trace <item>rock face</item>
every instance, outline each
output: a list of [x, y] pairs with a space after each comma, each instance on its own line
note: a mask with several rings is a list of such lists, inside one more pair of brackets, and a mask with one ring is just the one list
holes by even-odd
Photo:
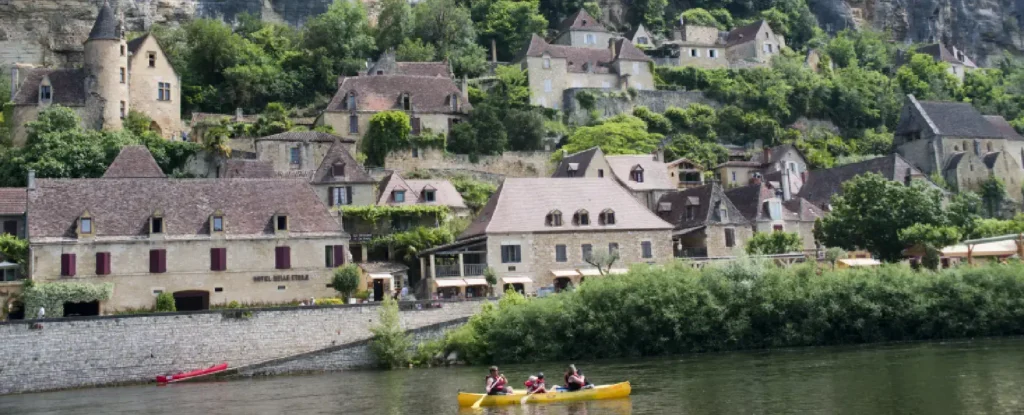
[[[82, 45], [95, 20], [97, 11], [104, 0], [0, 0], [0, 68], [17, 62], [61, 66], [78, 63], [81, 58]], [[108, 0], [123, 18], [129, 31], [145, 31], [155, 24], [179, 24], [195, 18], [220, 18], [230, 22], [234, 21], [239, 14], [247, 12], [258, 16], [267, 21], [301, 25], [308, 17], [325, 12], [333, 0]]]

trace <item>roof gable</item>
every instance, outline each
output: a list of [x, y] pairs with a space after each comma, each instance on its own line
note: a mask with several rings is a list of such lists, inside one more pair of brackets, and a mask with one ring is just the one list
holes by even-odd
[[51, 97], [50, 104], [55, 104], [67, 106], [84, 106], [86, 101], [85, 74], [84, 69], [61, 69], [36, 68], [26, 70], [25, 77], [16, 94], [13, 101], [15, 105], [39, 105], [40, 86], [44, 80], [48, 80], [51, 87]]
[[145, 146], [139, 145], [124, 146], [104, 173], [103, 178], [165, 178], [166, 176], [153, 157], [149, 150]]
[[[595, 147], [565, 156], [556, 168], [555, 172], [553, 173], [552, 177], [583, 177], [591, 162], [597, 157], [605, 157], [599, 147]], [[568, 175], [570, 170], [575, 172], [572, 176]], [[571, 169], [569, 167], [576, 167]]]
[[[750, 223], [742, 212], [730, 199], [717, 183], [691, 188], [680, 191], [667, 193], [660, 198], [658, 204], [659, 215], [665, 220], [674, 225], [676, 229], [682, 229], [722, 223], [715, 218], [714, 205], [719, 202], [725, 204], [726, 210], [730, 213], [726, 224], [739, 225], [750, 225]], [[688, 206], [694, 206], [694, 198], [696, 198], [696, 210], [691, 220], [687, 217]], [[663, 211], [663, 206], [669, 209]]]
[[562, 21], [559, 26], [559, 31], [562, 32], [570, 30], [602, 32], [608, 32], [607, 28], [588, 13], [585, 9], [581, 8], [575, 13], [571, 15]]
[[1004, 137], [1002, 133], [976, 109], [969, 102], [918, 101], [911, 96], [908, 105], [915, 105], [916, 110], [923, 116], [927, 118], [929, 126], [933, 129], [934, 134], [944, 136], [990, 138]]
[[[346, 149], [344, 145], [337, 141], [331, 145], [319, 166], [311, 178], [311, 182], [315, 184], [346, 183], [372, 183], [375, 181], [362, 167]], [[339, 176], [334, 176], [334, 166], [337, 164], [343, 164], [344, 175]]]
[[651, 58], [638, 49], [630, 40], [622, 38], [613, 41], [615, 44], [616, 55], [615, 59], [621, 60], [642, 61], [651, 61]]
[[[629, 189], [638, 191], [651, 190], [673, 190], [677, 187], [668, 174], [668, 167], [665, 163], [655, 160], [652, 155], [619, 155], [615, 156], [606, 156], [605, 158], [617, 180]], [[631, 172], [638, 169], [643, 171], [643, 182], [632, 181]]]
[[90, 32], [88, 40], [120, 40], [123, 34], [120, 22], [116, 17], [108, 2], [105, 0], [100, 8], [95, 22]]
[[[764, 20], [760, 20], [744, 26], [738, 27], [729, 32], [727, 36], [727, 45], [732, 46], [756, 40], [758, 34], [763, 26], [767, 26], [767, 24]], [[766, 29], [771, 33], [770, 26]]]
[[346, 108], [346, 98], [350, 92], [356, 95], [356, 111], [382, 111], [401, 108], [402, 95], [408, 93], [412, 110], [419, 112], [453, 113], [450, 99], [454, 96], [458, 101], [458, 113], [463, 113], [472, 109], [472, 105], [464, 98], [462, 92], [450, 78], [403, 75], [376, 75], [344, 78], [327, 109], [330, 112], [346, 112], [351, 110]]

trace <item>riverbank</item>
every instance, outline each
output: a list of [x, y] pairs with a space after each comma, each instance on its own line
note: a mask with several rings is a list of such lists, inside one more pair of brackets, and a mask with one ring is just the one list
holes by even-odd
[[530, 301], [508, 295], [495, 307], [486, 307], [465, 326], [448, 334], [443, 348], [474, 364], [513, 362], [554, 361], [670, 355], [700, 352], [1020, 335], [1024, 334], [1024, 265], [1017, 263], [955, 268], [938, 272], [916, 271], [900, 264], [868, 269], [834, 270], [816, 268], [811, 264], [782, 268], [748, 259], [697, 270], [684, 263], [662, 268], [637, 268], [626, 274], [590, 279], [573, 292]]

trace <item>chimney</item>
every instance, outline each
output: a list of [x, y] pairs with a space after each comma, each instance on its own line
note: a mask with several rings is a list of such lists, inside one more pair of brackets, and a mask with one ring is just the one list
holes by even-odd
[[769, 163], [769, 162], [771, 158], [771, 148], [769, 147], [764, 147], [763, 150], [763, 158], [762, 163], [766, 163], [765, 164]]
[[491, 47], [492, 63], [497, 63], [496, 39], [492, 38], [491, 41]]
[[27, 189], [31, 191], [36, 189], [35, 171], [33, 170], [29, 170], [28, 172], [27, 185]]
[[790, 183], [789, 170], [783, 170], [781, 183], [783, 194], [783, 201], [787, 201], [791, 199]]
[[11, 72], [11, 76], [10, 83], [11, 81], [10, 90], [10, 100], [14, 101], [16, 95], [19, 89], [20, 85], [20, 73], [18, 65], [12, 65]]
[[244, 114], [243, 110], [241, 107], [237, 107], [235, 113], [235, 122], [240, 122], [243, 120]]

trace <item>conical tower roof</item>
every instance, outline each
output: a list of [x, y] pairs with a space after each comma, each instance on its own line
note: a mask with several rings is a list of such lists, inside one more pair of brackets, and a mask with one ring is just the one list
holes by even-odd
[[117, 40], [121, 39], [121, 31], [119, 22], [108, 2], [105, 0], [99, 11], [98, 17], [90, 33], [88, 40]]

